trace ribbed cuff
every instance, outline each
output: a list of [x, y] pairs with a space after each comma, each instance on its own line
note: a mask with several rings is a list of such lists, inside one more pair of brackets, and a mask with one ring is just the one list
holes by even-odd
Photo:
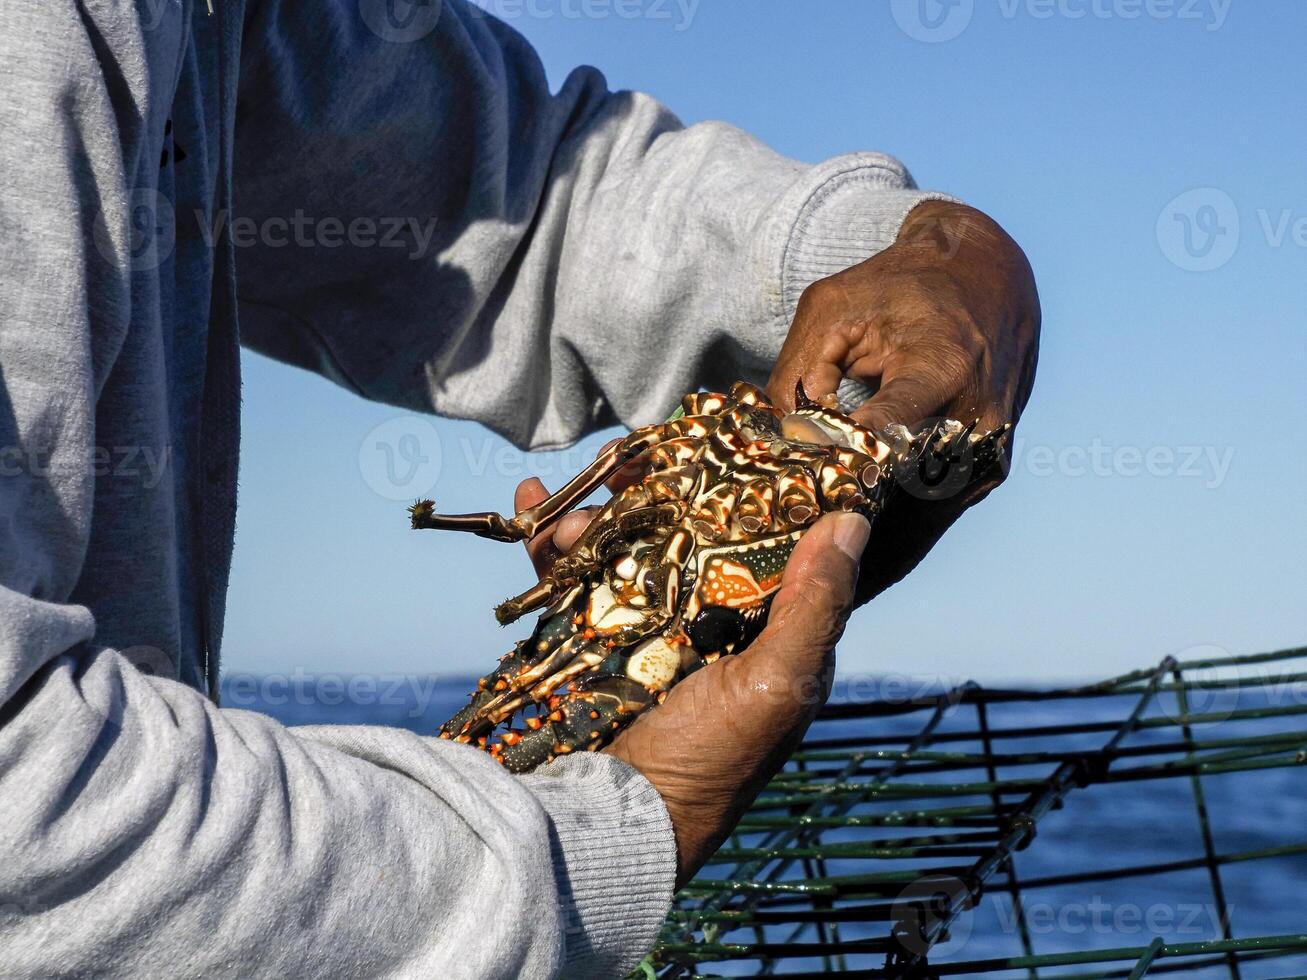
[[[781, 261], [781, 315], [786, 331], [791, 323], [802, 293], [812, 282], [837, 274], [874, 256], [894, 242], [907, 215], [920, 203], [930, 200], [957, 200], [947, 195], [918, 189], [906, 168], [894, 158], [879, 153], [855, 153], [834, 158], [814, 168], [805, 184], [805, 195], [796, 212]], [[872, 394], [862, 383], [846, 380], [837, 393], [846, 408], [859, 404]]]
[[550, 816], [552, 855], [565, 931], [562, 975], [570, 980], [620, 978], [633, 971], [653, 945], [670, 906], [674, 888], [677, 858], [673, 828], [663, 801], [651, 784], [637, 771], [608, 755], [585, 753], [562, 758], [521, 779]]

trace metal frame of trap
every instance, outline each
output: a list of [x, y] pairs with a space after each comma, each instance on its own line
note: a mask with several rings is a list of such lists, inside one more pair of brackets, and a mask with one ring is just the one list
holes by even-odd
[[[1221, 869], [1240, 862], [1282, 862], [1307, 853], [1307, 838], [1273, 847], [1224, 853], [1217, 849], [1204, 780], [1307, 763], [1307, 703], [1270, 703], [1218, 712], [1190, 711], [1196, 693], [1307, 684], [1307, 647], [1271, 653], [1180, 662], [1173, 659], [1090, 686], [1050, 691], [992, 690], [972, 684], [905, 701], [829, 705], [785, 770], [773, 780], [705, 871], [678, 894], [654, 953], [641, 965], [641, 975], [669, 979], [722, 975], [847, 976], [923, 980], [930, 977], [983, 975], [1084, 980], [1139, 977], [1214, 968], [1242, 980], [1250, 964], [1277, 960], [1302, 969], [1307, 962], [1307, 935], [1233, 936]], [[1161, 861], [1021, 880], [1013, 855], [1036, 842], [1039, 823], [1053, 808], [1072, 807], [1080, 787], [1166, 779], [1188, 780], [1202, 851]], [[1205, 868], [1221, 934], [1206, 941], [1039, 953], [1025, 917], [1024, 894], [1034, 889]], [[984, 889], [1004, 891], [1010, 901], [1022, 953], [1016, 956], [931, 963], [930, 954], [960, 914], [975, 905]], [[1109, 721], [1006, 727], [991, 725], [991, 707], [1003, 703], [1005, 715], [1027, 703], [1124, 698], [1131, 710]], [[921, 720], [906, 733], [822, 736], [827, 724], [894, 716]], [[947, 714], [971, 710], [975, 726], [955, 731], [941, 724]], [[851, 923], [881, 925], [881, 938], [843, 938]], [[1276, 671], [1263, 677], [1194, 677], [1195, 673], [1249, 670]], [[830, 874], [832, 861], [869, 868], [856, 874]], [[1039, 751], [1003, 751], [1016, 740], [1038, 740]], [[1243, 734], [1222, 738], [1215, 726], [1238, 722]], [[1144, 733], [1152, 740], [1131, 745], [1131, 736]]]

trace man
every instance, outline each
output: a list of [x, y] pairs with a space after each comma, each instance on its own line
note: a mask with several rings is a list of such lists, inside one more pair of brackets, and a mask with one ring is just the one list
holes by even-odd
[[[0, 958], [6, 975], [615, 976], [633, 968], [652, 942], [675, 883], [693, 873], [808, 724], [847, 612], [903, 574], [974, 497], [924, 507], [868, 546], [865, 520], [826, 517], [796, 551], [766, 631], [750, 652], [693, 675], [602, 755], [575, 756], [518, 779], [475, 750], [382, 728], [285, 729], [264, 717], [215, 705], [237, 470], [238, 340], [377, 400], [480, 421], [525, 447], [558, 446], [613, 420], [635, 425], [665, 416], [683, 391], [765, 376], [783, 403], [800, 377], [810, 392], [866, 399], [856, 414], [871, 425], [947, 414], [997, 423], [1017, 416], [1032, 384], [1039, 315], [1031, 276], [1021, 252], [988, 217], [920, 190], [894, 159], [868, 152], [804, 167], [721, 123], [684, 128], [651, 98], [608, 92], [597, 71], [580, 69], [552, 96], [533, 51], [510, 29], [459, 0], [406, 10], [375, 0], [295, 4], [272, 0], [190, 0], [14, 0], [0, 13], [1, 95], [0, 463]], [[160, 475], [125, 460], [167, 460]], [[544, 492], [533, 482], [519, 490], [519, 506]]]

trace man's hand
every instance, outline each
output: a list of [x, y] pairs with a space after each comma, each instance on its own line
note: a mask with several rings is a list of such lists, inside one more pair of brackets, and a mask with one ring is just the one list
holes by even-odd
[[[770, 396], [778, 406], [791, 407], [797, 379], [814, 398], [832, 393], [845, 376], [875, 385], [877, 394], [853, 412], [854, 418], [876, 429], [895, 421], [912, 427], [930, 418], [949, 417], [966, 422], [978, 417], [982, 429], [1017, 421], [1031, 393], [1037, 357], [1040, 311], [1033, 275], [1022, 251], [993, 220], [970, 207], [935, 200], [918, 205], [905, 220], [895, 243], [872, 259], [810, 286], [804, 293], [768, 385]], [[945, 502], [905, 499], [893, 522], [877, 523], [863, 561], [857, 601], [866, 602], [908, 573], [961, 513], [1002, 482], [1002, 472]]]
[[605, 750], [639, 770], [662, 795], [674, 827], [678, 851], [678, 886], [687, 882], [727, 836], [744, 810], [796, 747], [827, 696], [834, 671], [833, 651], [852, 607], [858, 564], [869, 530], [866, 520], [857, 514], [834, 514], [823, 517], [801, 540], [790, 559], [763, 632], [743, 653], [722, 658], [685, 678], [672, 688], [664, 704], [643, 714]]
[[[639, 770], [661, 794], [673, 823], [678, 849], [678, 886], [687, 882], [714, 851], [771, 776], [782, 766], [827, 698], [834, 671], [833, 652], [853, 605], [858, 568], [869, 534], [868, 522], [858, 514], [827, 514], [804, 535], [789, 560], [763, 632], [741, 654], [722, 658], [683, 679], [673, 688], [663, 704], [641, 716], [605, 750]], [[539, 574], [545, 573], [559, 552], [559, 540], [565, 540], [564, 550], [583, 532], [593, 514], [578, 510], [527, 543], [527, 550]], [[514, 505], [520, 510], [540, 502], [549, 491], [534, 477], [518, 486]]]

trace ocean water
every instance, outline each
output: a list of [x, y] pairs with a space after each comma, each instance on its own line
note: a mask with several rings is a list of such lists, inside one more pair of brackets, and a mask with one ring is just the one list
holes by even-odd
[[[1100, 784], [1072, 791], [1064, 806], [1039, 821], [1037, 839], [1014, 858], [1019, 879], [1030, 881], [1094, 870], [1187, 861], [1203, 856], [1203, 845], [1190, 779], [1166, 778]], [[1050, 884], [1023, 890], [1022, 900], [1033, 947], [1036, 953], [1146, 946], [1156, 935], [1173, 944], [1219, 938], [1219, 916], [1207, 868], [1201, 865], [1088, 883]], [[301, 675], [293, 677], [227, 677], [222, 687], [226, 706], [266, 712], [286, 724], [372, 724], [394, 726], [429, 736], [464, 703], [473, 679], [391, 675]], [[1307, 765], [1203, 777], [1203, 785], [1216, 853], [1237, 855], [1307, 842]], [[1227, 863], [1220, 872], [1234, 937], [1307, 933], [1307, 854]], [[957, 920], [950, 939], [932, 951], [932, 964], [1021, 954], [1013, 905], [1002, 887], [990, 886], [978, 906]], [[1134, 698], [991, 704], [990, 724], [997, 729], [1121, 720], [1133, 706]], [[819, 738], [909, 734], [921, 729], [923, 712], [881, 718], [820, 722], [810, 734]], [[1307, 687], [1218, 694], [1195, 708], [1218, 714], [1290, 699], [1307, 707]], [[1201, 726], [1196, 738], [1219, 739], [1303, 728], [1307, 722], [1291, 717], [1277, 720], [1229, 721]], [[1097, 748], [1109, 736], [1095, 731], [1072, 737], [1005, 739], [1000, 752]], [[1250, 979], [1307, 974], [1307, 956], [1244, 965], [1241, 976]], [[953, 708], [938, 730], [971, 731], [975, 725], [974, 708]], [[1140, 747], [1175, 740], [1174, 729], [1137, 731], [1123, 744]], [[883, 937], [884, 924], [842, 926], [843, 939]], [[984, 778], [981, 772], [912, 776], [913, 780], [953, 782]], [[831, 861], [826, 873], [836, 875], [866, 871], [866, 863]], [[747, 962], [713, 965], [723, 975], [749, 971]], [[1197, 978], [1230, 976], [1222, 967], [1182, 973]], [[943, 748], [974, 751], [975, 743], [957, 742]], [[1121, 763], [1134, 766], [1157, 760], [1144, 756]], [[1013, 769], [1002, 775], [1037, 775]]]

